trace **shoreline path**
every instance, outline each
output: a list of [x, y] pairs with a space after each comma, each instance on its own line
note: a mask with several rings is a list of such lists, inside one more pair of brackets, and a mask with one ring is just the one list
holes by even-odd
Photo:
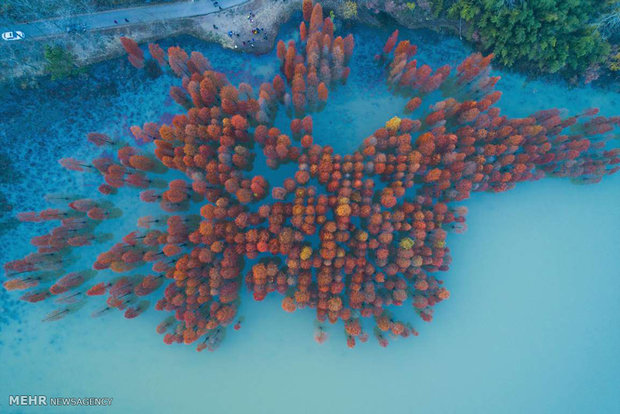
[[50, 37], [66, 33], [67, 26], [82, 25], [89, 31], [93, 31], [118, 27], [129, 27], [133, 25], [155, 22], [165, 20], [193, 17], [215, 13], [244, 3], [248, 0], [218, 0], [219, 6], [215, 6], [212, 0], [196, 0], [187, 2], [180, 2], [169, 4], [162, 4], [104, 11], [94, 13], [55, 18], [16, 24], [10, 27], [0, 28], [0, 32], [13, 31], [22, 31], [25, 35], [25, 40]]

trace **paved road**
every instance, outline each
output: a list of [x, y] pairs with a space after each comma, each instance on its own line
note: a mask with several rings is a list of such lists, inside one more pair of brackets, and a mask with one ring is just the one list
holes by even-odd
[[[65, 33], [68, 25], [78, 24], [83, 25], [89, 30], [104, 29], [114, 27], [129, 26], [140, 23], [150, 23], [163, 20], [191, 17], [209, 14], [217, 11], [235, 6], [246, 2], [246, 0], [218, 0], [219, 7], [213, 5], [212, 0], [196, 0], [190, 1], [113, 10], [81, 15], [77, 15], [66, 18], [57, 18], [15, 25], [10, 27], [0, 28], [0, 32], [19, 30], [23, 32], [27, 39], [47, 37]], [[7, 43], [0, 39], [0, 42]]]

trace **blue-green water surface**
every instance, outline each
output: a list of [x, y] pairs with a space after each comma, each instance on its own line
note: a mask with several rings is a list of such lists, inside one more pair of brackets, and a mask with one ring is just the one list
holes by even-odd
[[[620, 298], [620, 178], [617, 174], [594, 186], [576, 186], [566, 180], [550, 179], [525, 184], [504, 194], [476, 194], [464, 204], [469, 208], [467, 233], [448, 236], [453, 258], [451, 270], [442, 275], [452, 297], [436, 307], [434, 322], [426, 324], [409, 312], [420, 337], [393, 341], [385, 350], [373, 341], [348, 350], [340, 324], [329, 328], [330, 340], [321, 346], [313, 342], [313, 310], [283, 313], [277, 295], [257, 304], [245, 294], [241, 312], [245, 319], [240, 332], [230, 332], [216, 353], [196, 353], [193, 346], [166, 346], [154, 329], [164, 315], [153, 310], [131, 321], [118, 313], [91, 320], [89, 309], [49, 325], [41, 322], [50, 305], [24, 306], [15, 302], [15, 294], [0, 292], [0, 412], [285, 414], [402, 412], [431, 414], [502, 413], [620, 413]], [[94, 193], [96, 186], [87, 178], [68, 175], [55, 161], [64, 156], [88, 159], [93, 154], [84, 134], [94, 130], [125, 137], [129, 126], [169, 118], [181, 110], [167, 96], [170, 76], [150, 80], [120, 59], [95, 66], [91, 77], [70, 83], [44, 84], [35, 91], [6, 91], [0, 119], [0, 152], [8, 155], [21, 177], [3, 176], [0, 188], [15, 211], [45, 208], [42, 194], [76, 188], [83, 193]], [[326, 110], [315, 117], [315, 140], [331, 144], [340, 152], [350, 151], [402, 108], [403, 101], [388, 94], [372, 58], [389, 32], [361, 26], [354, 29], [357, 44], [350, 82], [333, 92]], [[620, 95], [586, 87], [569, 90], [564, 84], [526, 80], [521, 76], [494, 71], [503, 76], [497, 88], [505, 92], [498, 105], [510, 116], [523, 116], [540, 109], [560, 107], [572, 114], [596, 105], [606, 116], [619, 114]], [[166, 42], [203, 51], [216, 69], [224, 71], [234, 83], [244, 81], [256, 85], [278, 72], [274, 54], [257, 57], [239, 54], [185, 37]], [[424, 32], [403, 32], [419, 49], [419, 60], [436, 68], [447, 63], [455, 65], [470, 52], [458, 40]], [[113, 397], [113, 406], [96, 408], [8, 407], [10, 394], [89, 397]], [[28, 238], [42, 231], [34, 225], [24, 224], [1, 235], [0, 262], [15, 259], [30, 251]], [[117, 236], [128, 233], [144, 206], [122, 218], [123, 228], [111, 229]], [[132, 206], [135, 199], [127, 191], [116, 201], [122, 206]], [[280, 34], [285, 40], [293, 34], [290, 25]], [[89, 265], [94, 258], [86, 253], [79, 262]]]

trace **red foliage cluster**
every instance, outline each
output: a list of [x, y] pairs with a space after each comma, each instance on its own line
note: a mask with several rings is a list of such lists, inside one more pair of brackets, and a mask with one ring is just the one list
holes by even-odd
[[144, 55], [138, 44], [134, 40], [130, 38], [125, 37], [121, 37], [120, 40], [122, 45], [128, 54], [128, 58], [131, 64], [135, 67], [139, 69], [144, 68]]
[[277, 55], [281, 63], [281, 68], [285, 79], [291, 87], [290, 93], [285, 93], [283, 81], [279, 76], [274, 79], [274, 87], [279, 97], [288, 107], [292, 106], [297, 115], [320, 108], [327, 100], [329, 86], [338, 83], [345, 83], [350, 72], [348, 64], [353, 52], [354, 40], [352, 34], [345, 37], [334, 37], [334, 26], [331, 18], [323, 18], [322, 6], [318, 3], [313, 6], [311, 1], [304, 1], [303, 8], [305, 21], [300, 24], [300, 37], [302, 41], [300, 45], [296, 45], [294, 41], [290, 41], [286, 45], [281, 39], [277, 45]]
[[[166, 343], [198, 343], [197, 350], [214, 349], [224, 336], [223, 328], [235, 322], [243, 283], [258, 301], [275, 291], [284, 296], [281, 307], [288, 312], [307, 307], [315, 309], [318, 321], [343, 322], [349, 347], [369, 339], [363, 319], [374, 318], [374, 334], [383, 347], [391, 337], [418, 335], [410, 324], [392, 317], [387, 307], [408, 303], [425, 322], [432, 319], [434, 305], [450, 296], [436, 272], [448, 270], [451, 261], [446, 242], [447, 231], [464, 231], [466, 210], [449, 203], [468, 198], [472, 191], [506, 191], [522, 181], [536, 180], [546, 175], [570, 177], [581, 182], [594, 182], [618, 170], [620, 150], [606, 148], [606, 134], [620, 124], [620, 118], [597, 117], [595, 111], [564, 119], [558, 110], [541, 111], [522, 119], [508, 119], [494, 106], [501, 94], [491, 91], [498, 78], [489, 77], [489, 57], [474, 55], [458, 66], [455, 76], [447, 66], [434, 71], [411, 60], [417, 49], [393, 33], [377, 60], [386, 66], [388, 85], [397, 93], [408, 95], [407, 112], [417, 111], [426, 93], [439, 89], [448, 97], [433, 104], [421, 119], [392, 118], [349, 155], [336, 154], [331, 146], [314, 143], [312, 117], [306, 114], [328, 98], [328, 87], [346, 80], [353, 46], [352, 36], [334, 38], [332, 20], [323, 18], [321, 6], [303, 1], [304, 21], [300, 27], [302, 45], [278, 43], [283, 76], [261, 86], [256, 94], [247, 83], [234, 87], [198, 53], [170, 47], [167, 60], [158, 45], [148, 45], [152, 56], [182, 78], [181, 86], [173, 86], [169, 94], [188, 111], [175, 117], [170, 125], [135, 127], [131, 132], [140, 140], [153, 141], [154, 155], [114, 141], [102, 134], [89, 134], [90, 142], [116, 151], [116, 158], [100, 157], [89, 163], [68, 159], [60, 161], [67, 169], [100, 174], [105, 182], [99, 191], [107, 196], [124, 186], [140, 188], [143, 202], [157, 202], [168, 215], [140, 218], [138, 228], [96, 259], [93, 269], [125, 273], [149, 263], [153, 274], [124, 276], [83, 288], [91, 275], [86, 271], [63, 274], [73, 248], [98, 241], [94, 231], [99, 221], [117, 216], [110, 202], [90, 199], [64, 200], [65, 209], [23, 213], [18, 217], [24, 221], [60, 220], [61, 226], [32, 240], [38, 251], [6, 265], [7, 289], [30, 289], [22, 298], [33, 303], [54, 296], [69, 304], [48, 316], [51, 321], [70, 313], [83, 296], [107, 295], [107, 305], [98, 315], [116, 307], [131, 319], [144, 311], [149, 303], [141, 299], [163, 287], [155, 308], [175, 314], [156, 327]], [[270, 168], [293, 163], [296, 172], [275, 187], [253, 171], [257, 145], [262, 151]], [[290, 101], [296, 112], [290, 126], [293, 139], [272, 125], [280, 101]], [[166, 168], [183, 172], [188, 180], [176, 179], [160, 185]], [[123, 41], [133, 63], [140, 56], [132, 42]], [[320, 344], [328, 337], [322, 326], [314, 335]], [[450, 96], [466, 96], [460, 101]]]

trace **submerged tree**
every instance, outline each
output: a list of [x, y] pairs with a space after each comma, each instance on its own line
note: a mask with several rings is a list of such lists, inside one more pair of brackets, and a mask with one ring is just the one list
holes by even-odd
[[[26, 291], [22, 299], [33, 303], [53, 297], [62, 306], [47, 317], [51, 322], [78, 310], [88, 296], [106, 296], [106, 304], [94, 317], [119, 309], [130, 319], [146, 311], [149, 297], [156, 299], [155, 309], [170, 313], [157, 328], [166, 343], [197, 343], [197, 350], [215, 349], [224, 337], [227, 326], [241, 327], [238, 312], [243, 284], [258, 302], [274, 291], [283, 296], [281, 306], [286, 313], [307, 307], [315, 310], [318, 323], [314, 339], [321, 344], [328, 338], [323, 324], [342, 322], [348, 346], [367, 341], [371, 332], [383, 347], [392, 338], [418, 335], [412, 325], [393, 316], [391, 308], [406, 304], [426, 322], [433, 318], [433, 306], [451, 296], [438, 276], [449, 269], [451, 258], [446, 242], [447, 232], [464, 232], [466, 209], [457, 204], [475, 192], [512, 190], [518, 183], [550, 176], [567, 177], [579, 183], [593, 183], [618, 170], [620, 151], [607, 145], [620, 119], [601, 117], [596, 109], [565, 118], [558, 109], [540, 111], [521, 119], [507, 118], [496, 105], [502, 94], [493, 89], [499, 78], [489, 76], [491, 56], [471, 55], [454, 70], [447, 65], [436, 70], [415, 60], [417, 47], [393, 34], [375, 59], [384, 68], [388, 89], [409, 99], [404, 109], [411, 117], [391, 117], [351, 154], [337, 154], [332, 147], [314, 142], [312, 112], [329, 109], [329, 99], [348, 78], [354, 49], [353, 36], [335, 36], [332, 20], [324, 17], [321, 5], [303, 2], [304, 21], [300, 27], [301, 41], [279, 42], [276, 49], [282, 72], [256, 90], [246, 83], [233, 86], [202, 54], [171, 47], [166, 55], [157, 45], [148, 45], [152, 58], [181, 78], [181, 83], [170, 88], [171, 97], [187, 110], [167, 124], [150, 123], [130, 128], [136, 141], [151, 144], [136, 147], [99, 133], [89, 133], [88, 140], [104, 152], [89, 162], [70, 158], [59, 160], [68, 170], [101, 176], [100, 198], [51, 195], [58, 208], [20, 213], [18, 219], [30, 222], [60, 221], [60, 226], [31, 240], [37, 251], [5, 265], [5, 289]], [[122, 212], [112, 202], [121, 188], [135, 189], [136, 199], [153, 204], [152, 215], [140, 217], [137, 227], [95, 258], [92, 269], [71, 269], [76, 259], [75, 249], [100, 243], [106, 237], [97, 230], [103, 220], [116, 220]], [[132, 41], [123, 40], [133, 66], [142, 67], [145, 55]], [[274, 126], [275, 117], [282, 106], [291, 118], [289, 134]], [[282, 173], [282, 180], [269, 182], [257, 166], [259, 161]]]

